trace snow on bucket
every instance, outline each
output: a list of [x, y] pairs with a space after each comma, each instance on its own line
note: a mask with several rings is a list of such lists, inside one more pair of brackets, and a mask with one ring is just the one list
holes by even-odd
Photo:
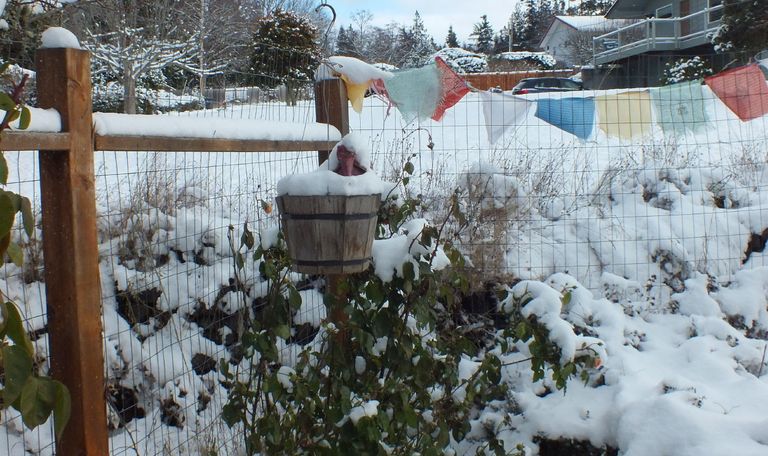
[[295, 271], [310, 274], [347, 274], [361, 272], [367, 269], [371, 262], [371, 252], [377, 224], [377, 214], [381, 201], [381, 194], [367, 195], [342, 196], [338, 195], [296, 196], [285, 195], [277, 197], [277, 203], [280, 214], [282, 229]]

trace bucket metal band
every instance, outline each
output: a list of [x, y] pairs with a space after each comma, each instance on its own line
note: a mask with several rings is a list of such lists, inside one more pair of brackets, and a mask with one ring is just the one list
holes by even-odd
[[367, 220], [376, 217], [375, 213], [350, 214], [328, 213], [320, 213], [318, 214], [283, 214], [283, 217], [288, 220]]
[[365, 264], [367, 262], [371, 262], [373, 258], [369, 258], [349, 260], [297, 260], [292, 261], [298, 266], [319, 267], [342, 266], [356, 266]]

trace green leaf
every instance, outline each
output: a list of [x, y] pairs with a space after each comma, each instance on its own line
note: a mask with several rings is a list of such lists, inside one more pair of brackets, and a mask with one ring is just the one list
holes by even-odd
[[7, 162], [2, 153], [0, 153], [0, 184], [5, 185], [7, 184], [8, 177], [9, 173], [8, 169]]
[[275, 335], [282, 338], [283, 339], [288, 340], [291, 336], [290, 332], [290, 328], [286, 325], [279, 325], [274, 328]]
[[24, 229], [27, 235], [31, 237], [33, 233], [34, 227], [34, 222], [35, 222], [30, 200], [28, 198], [22, 197], [21, 200], [21, 207], [22, 221]]
[[289, 289], [289, 294], [288, 299], [289, 305], [291, 309], [297, 310], [301, 308], [302, 300], [300, 293], [292, 286]]
[[245, 264], [243, 256], [241, 252], [237, 252], [236, 255], [236, 266], [238, 270], [242, 270], [244, 268], [244, 264]]
[[17, 345], [3, 347], [2, 351], [3, 359], [3, 366], [5, 377], [3, 393], [3, 406], [5, 407], [14, 403], [21, 394], [28, 378], [31, 376], [33, 363], [31, 358], [23, 348]]
[[20, 267], [23, 265], [24, 255], [22, 250], [20, 246], [15, 242], [11, 242], [8, 247], [7, 252], [6, 252], [11, 260], [16, 266]]
[[14, 110], [10, 112], [9, 118], [9, 122], [12, 122], [16, 120], [20, 117], [20, 113], [18, 110]]
[[404, 166], [404, 169], [405, 173], [409, 174], [413, 174], [414, 170], [414, 166], [412, 162], [408, 161]]
[[57, 388], [53, 381], [48, 378], [41, 378], [30, 376], [25, 384], [21, 394], [21, 410], [23, 422], [28, 428], [32, 429], [46, 422], [53, 411], [56, 399]]
[[10, 67], [11, 63], [10, 61], [7, 61], [3, 63], [0, 66], [0, 74], [2, 74], [6, 72], [9, 67]]
[[245, 223], [243, 229], [243, 233], [241, 236], [241, 245], [245, 245], [249, 250], [253, 248], [255, 241], [253, 234], [248, 228], [247, 223]]
[[23, 321], [17, 308], [12, 302], [6, 302], [7, 315], [6, 324], [6, 336], [10, 339], [18, 346], [25, 350], [30, 360], [34, 355], [33, 347], [24, 327]]
[[570, 302], [572, 297], [572, 291], [567, 291], [563, 296], [561, 300], [563, 307], [567, 306]]
[[4, 237], [9, 234], [15, 220], [15, 215], [16, 211], [12, 199], [6, 194], [0, 194], [0, 238]]
[[71, 399], [70, 394], [66, 386], [59, 382], [52, 379], [54, 385], [55, 399], [53, 411], [54, 415], [54, 428], [57, 439], [61, 437], [66, 426], [70, 418], [71, 412]]
[[21, 110], [20, 118], [19, 123], [19, 129], [26, 129], [29, 127], [31, 120], [31, 115], [30, 110], [25, 105]]
[[10, 96], [6, 93], [0, 91], [0, 108], [4, 111], [9, 112], [16, 108], [16, 104]]

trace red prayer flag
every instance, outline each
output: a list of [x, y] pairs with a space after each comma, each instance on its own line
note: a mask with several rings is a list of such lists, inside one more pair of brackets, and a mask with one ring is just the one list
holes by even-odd
[[465, 80], [455, 73], [447, 63], [439, 57], [435, 58], [437, 68], [440, 75], [440, 93], [439, 102], [431, 118], [436, 121], [440, 121], [446, 110], [458, 103], [470, 90]]
[[724, 104], [730, 109], [743, 121], [751, 120], [762, 116], [768, 113], [768, 87], [765, 76], [757, 64], [753, 64], [725, 71], [716, 75], [705, 78], [705, 82]]

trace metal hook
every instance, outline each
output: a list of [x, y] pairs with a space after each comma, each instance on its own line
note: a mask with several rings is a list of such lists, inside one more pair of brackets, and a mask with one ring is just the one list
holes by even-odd
[[326, 51], [328, 48], [328, 38], [331, 31], [335, 23], [337, 16], [335, 9], [329, 4], [328, 4], [326, 0], [321, 0], [320, 5], [317, 6], [314, 11], [317, 13], [324, 7], [326, 7], [331, 10], [332, 16], [331, 21], [324, 35], [323, 42], [323, 47]]

